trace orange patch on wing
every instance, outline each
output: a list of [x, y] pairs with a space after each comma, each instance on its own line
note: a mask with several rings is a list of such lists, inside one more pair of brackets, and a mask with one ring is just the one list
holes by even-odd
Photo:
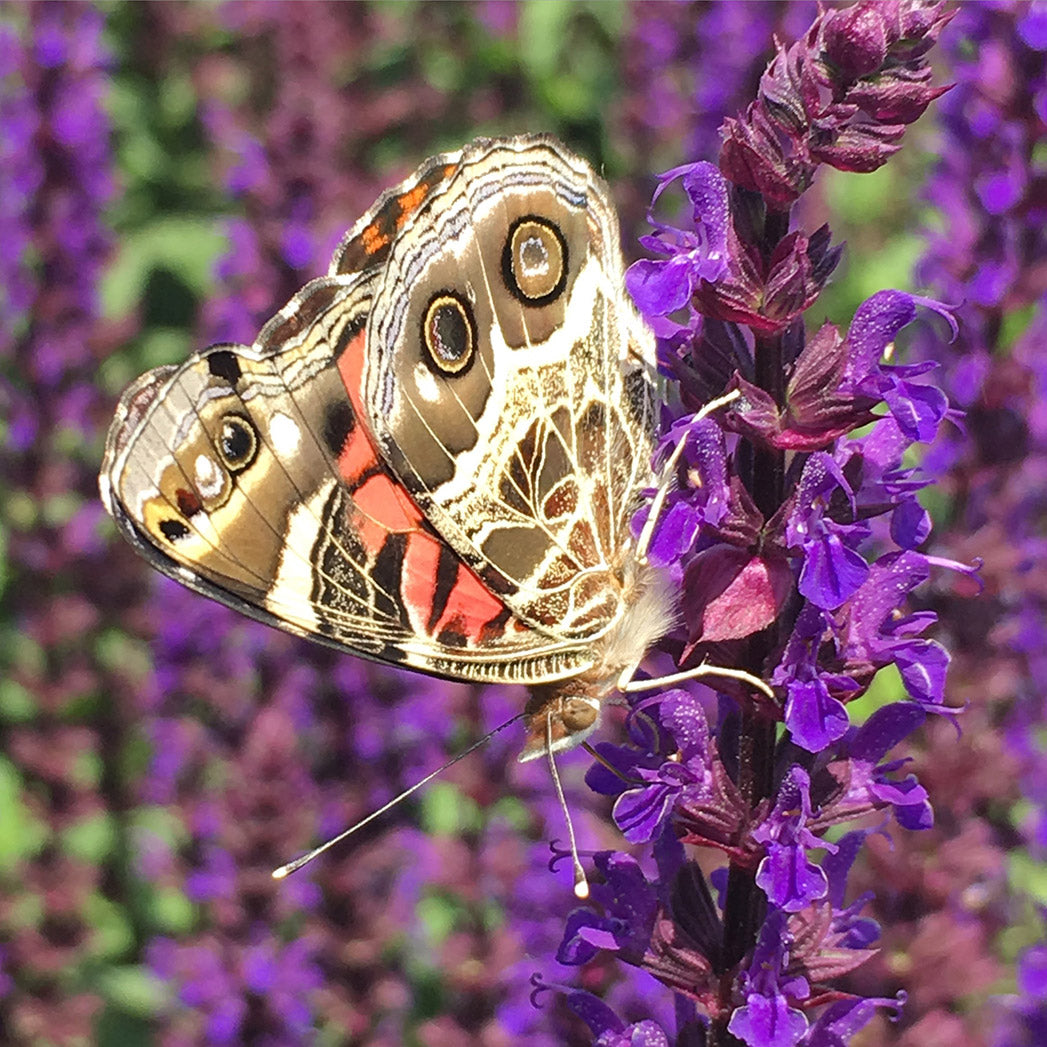
[[487, 589], [476, 575], [463, 564], [448, 599], [446, 607], [434, 631], [438, 637], [445, 629], [460, 634], [475, 644], [481, 640], [485, 626], [503, 611], [504, 603]]
[[364, 420], [367, 416], [364, 407], [362, 393], [362, 378], [364, 354], [366, 343], [366, 328], [355, 335], [340, 355], [338, 361], [338, 367], [357, 419]]
[[[404, 604], [425, 620], [432, 606], [441, 542], [421, 529], [424, 516], [405, 489], [385, 471], [369, 478], [351, 495], [358, 511], [354, 522], [364, 549], [376, 556], [389, 532], [409, 532], [402, 575], [401, 594]], [[467, 641], [478, 644], [484, 635], [484, 628], [505, 611], [505, 606], [464, 563], [460, 563], [457, 578], [433, 635], [447, 630], [464, 636]], [[363, 357], [366, 341], [366, 331], [360, 331], [338, 358], [338, 367], [357, 418], [362, 422], [367, 416], [363, 401]], [[338, 461], [345, 478], [362, 476], [365, 469], [354, 469], [366, 458], [367, 464], [381, 461], [364, 425], [354, 431]], [[520, 623], [515, 621], [513, 629], [520, 630]], [[356, 445], [358, 435], [364, 443]]]
[[369, 256], [373, 255], [377, 253], [390, 243], [390, 238], [388, 234], [383, 232], [377, 224], [372, 224], [365, 228], [360, 235], [363, 245], [365, 253]]
[[353, 501], [360, 512], [389, 532], [403, 532], [416, 530], [422, 521], [422, 514], [401, 486], [389, 474], [381, 473], [371, 477], [352, 494]]
[[429, 193], [432, 187], [430, 183], [422, 182], [410, 190], [400, 195], [397, 199], [397, 203], [401, 210], [396, 222], [398, 228], [402, 227], [412, 213], [419, 206]]
[[352, 433], [344, 445], [337, 462], [340, 474], [347, 484], [354, 485], [366, 472], [379, 464], [379, 459], [372, 443], [364, 431], [358, 427]]

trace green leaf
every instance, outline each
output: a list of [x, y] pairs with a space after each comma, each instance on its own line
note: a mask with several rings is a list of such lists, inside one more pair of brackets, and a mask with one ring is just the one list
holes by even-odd
[[1047, 865], [1034, 859], [1023, 851], [1012, 851], [1009, 857], [1009, 882], [1014, 893], [1027, 895], [1039, 906], [1047, 905]]
[[907, 695], [897, 668], [892, 664], [880, 670], [875, 676], [866, 693], [859, 698], [847, 704], [848, 715], [852, 724], [861, 725], [877, 710], [895, 702], [905, 700]]
[[92, 931], [90, 950], [93, 958], [110, 961], [131, 952], [134, 947], [134, 933], [127, 914], [123, 907], [97, 893], [89, 897], [84, 907], [84, 916]]
[[97, 985], [100, 993], [114, 1006], [124, 1013], [148, 1018], [158, 1015], [169, 1001], [171, 991], [153, 972], [143, 965], [112, 966], [99, 974]]
[[29, 690], [9, 677], [2, 677], [0, 681], [0, 722], [11, 723], [25, 723], [31, 721], [38, 711], [39, 707], [35, 698]]
[[101, 666], [108, 671], [118, 673], [125, 679], [143, 679], [151, 672], [152, 660], [150, 648], [147, 642], [130, 636], [118, 628], [104, 630], [95, 640], [94, 647], [95, 654]]
[[[7, 586], [10, 574], [8, 554], [9, 547], [8, 530], [4, 520], [0, 518], [0, 597], [2, 597], [3, 593]], [[6, 433], [0, 431], [0, 440], [6, 441]]]
[[458, 925], [461, 917], [461, 906], [442, 893], [431, 892], [422, 897], [417, 904], [416, 911], [419, 922], [424, 926], [430, 941], [435, 945], [443, 943], [452, 933]]
[[164, 888], [153, 892], [149, 901], [149, 912], [152, 924], [159, 933], [176, 935], [186, 933], [194, 927], [197, 917], [197, 912], [194, 905], [184, 893], [171, 888]]
[[421, 802], [421, 823], [424, 830], [432, 836], [452, 836], [478, 830], [482, 823], [481, 815], [477, 804], [470, 798], [461, 793], [453, 784], [446, 782], [436, 782], [426, 790]]
[[110, 813], [101, 812], [65, 828], [61, 833], [62, 846], [74, 856], [88, 862], [100, 864], [114, 852], [117, 836], [115, 820]]

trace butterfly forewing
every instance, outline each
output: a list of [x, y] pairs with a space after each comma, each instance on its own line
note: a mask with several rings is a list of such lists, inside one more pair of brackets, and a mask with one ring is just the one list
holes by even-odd
[[[427, 213], [405, 223], [376, 292], [361, 397], [385, 457], [439, 532], [519, 616], [534, 625], [580, 641], [602, 633], [620, 617], [629, 519], [639, 492], [649, 481], [655, 390], [652, 340], [621, 296], [622, 267], [617, 224], [604, 187], [582, 161], [570, 159], [542, 140], [478, 143], [464, 152], [458, 171], [431, 190]], [[402, 272], [412, 273], [410, 295], [393, 277]]]

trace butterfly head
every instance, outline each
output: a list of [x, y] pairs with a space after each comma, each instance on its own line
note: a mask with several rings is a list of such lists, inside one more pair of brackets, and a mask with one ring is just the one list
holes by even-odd
[[525, 742], [518, 760], [526, 762], [554, 753], [573, 748], [587, 739], [599, 725], [601, 700], [590, 683], [580, 677], [553, 684], [533, 687], [524, 715]]

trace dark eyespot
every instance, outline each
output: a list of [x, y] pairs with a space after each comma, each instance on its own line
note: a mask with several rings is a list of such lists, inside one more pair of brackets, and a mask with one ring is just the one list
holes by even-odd
[[252, 424], [240, 414], [226, 414], [222, 420], [218, 443], [218, 450], [226, 467], [233, 473], [241, 472], [254, 461], [258, 448], [257, 434]]
[[183, 522], [172, 519], [160, 521], [159, 529], [165, 538], [172, 542], [174, 542], [189, 535], [189, 529]]
[[474, 354], [476, 342], [476, 330], [471, 308], [460, 296], [451, 292], [443, 291], [434, 296], [424, 314], [422, 331], [423, 341], [431, 361], [438, 370], [446, 374], [459, 374], [469, 366]]
[[503, 277], [510, 292], [527, 305], [545, 305], [555, 300], [565, 289], [568, 269], [567, 245], [559, 228], [548, 220], [532, 215], [517, 219], [510, 228], [503, 251], [502, 261]]

